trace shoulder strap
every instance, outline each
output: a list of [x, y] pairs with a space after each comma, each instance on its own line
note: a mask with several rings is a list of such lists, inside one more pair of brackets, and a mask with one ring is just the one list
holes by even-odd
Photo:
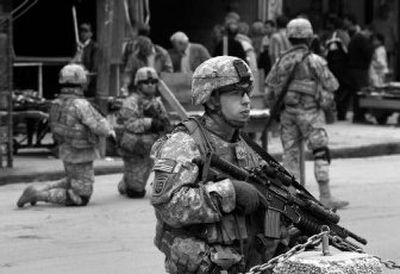
[[[294, 78], [294, 75], [297, 68], [306, 58], [308, 56], [311, 54], [311, 51], [307, 51], [302, 57], [299, 62], [298, 62], [294, 65], [292, 70], [291, 70], [286, 82], [285, 82], [277, 100], [271, 109], [270, 116], [267, 123], [265, 128], [268, 129], [271, 125], [272, 122], [276, 117], [280, 111], [282, 107], [283, 100], [285, 96], [286, 95], [290, 84]], [[279, 61], [283, 59], [281, 57]]]
[[189, 133], [195, 141], [199, 146], [201, 154], [204, 158], [203, 161], [203, 165], [200, 176], [202, 181], [206, 180], [209, 170], [211, 161], [211, 157], [215, 150], [210, 141], [210, 139], [200, 120], [201, 118], [197, 116], [192, 116], [185, 121], [181, 124], [187, 129]]

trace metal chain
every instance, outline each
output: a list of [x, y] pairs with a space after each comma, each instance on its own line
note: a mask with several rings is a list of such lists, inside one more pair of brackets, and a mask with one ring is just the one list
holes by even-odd
[[254, 266], [247, 272], [244, 274], [257, 274], [261, 273], [266, 270], [274, 268], [278, 263], [285, 261], [294, 255], [304, 251], [307, 247], [312, 245], [313, 246], [318, 245], [321, 241], [322, 240], [322, 236], [326, 234], [329, 234], [329, 231], [325, 231], [318, 234], [313, 235], [313, 236], [308, 238], [307, 242], [303, 244], [299, 244], [295, 246], [291, 249], [285, 253], [275, 257], [271, 259], [267, 262], [266, 263]]
[[[266, 270], [274, 268], [278, 263], [283, 262], [287, 260], [294, 255], [304, 251], [307, 247], [313, 245], [313, 246], [317, 245], [321, 242], [323, 235], [327, 234], [334, 245], [335, 246], [344, 250], [351, 251], [359, 253], [366, 253], [362, 248], [351, 245], [338, 236], [330, 236], [328, 231], [323, 231], [322, 233], [316, 234], [311, 237], [309, 237], [306, 243], [297, 245], [285, 253], [275, 257], [271, 259], [267, 262], [263, 264], [253, 266], [246, 274], [257, 274], [261, 273]], [[400, 269], [400, 265], [395, 262], [391, 260], [384, 260], [378, 256], [371, 256], [379, 260], [379, 262], [389, 269]]]
[[[361, 248], [357, 248], [348, 244], [339, 237], [335, 236], [331, 237], [330, 237], [333, 243], [336, 245], [348, 250], [348, 251], [352, 251], [360, 253], [365, 253], [365, 251]], [[400, 269], [400, 265], [395, 262], [391, 260], [384, 260], [378, 256], [375, 255], [371, 257], [373, 257], [376, 258], [379, 262], [387, 268], [392, 270], [396, 269]]]

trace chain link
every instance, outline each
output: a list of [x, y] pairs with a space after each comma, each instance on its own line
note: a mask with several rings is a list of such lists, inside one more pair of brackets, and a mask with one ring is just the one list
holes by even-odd
[[[343, 249], [347, 249], [348, 251], [352, 251], [360, 253], [365, 253], [363, 249], [358, 247], [358, 248], [347, 243], [342, 239], [340, 237], [334, 236], [332, 237], [331, 237], [333, 244], [342, 247]], [[373, 257], [376, 258], [379, 262], [387, 268], [392, 270], [396, 269], [400, 269], [400, 265], [395, 262], [391, 260], [384, 260], [378, 256], [375, 255], [371, 257]]]
[[[287, 260], [291, 257], [299, 253], [304, 251], [308, 247], [317, 245], [321, 242], [324, 235], [328, 235], [329, 238], [334, 246], [342, 250], [351, 251], [359, 253], [366, 253], [363, 249], [354, 245], [352, 245], [345, 241], [341, 238], [337, 236], [330, 236], [328, 231], [324, 231], [314, 235], [308, 238], [307, 242], [303, 244], [299, 244], [295, 246], [291, 249], [285, 253], [275, 257], [271, 259], [267, 262], [263, 264], [253, 266], [246, 274], [257, 274], [261, 273], [266, 270], [274, 268], [278, 263], [283, 262]], [[392, 270], [395, 269], [400, 269], [400, 265], [395, 262], [391, 260], [384, 260], [378, 256], [371, 256], [378, 260], [382, 264], [387, 268]]]
[[254, 266], [247, 272], [244, 274], [257, 274], [261, 273], [266, 270], [274, 268], [278, 263], [283, 262], [290, 258], [292, 256], [299, 253], [304, 251], [308, 246], [313, 246], [317, 245], [321, 242], [322, 238], [323, 235], [328, 234], [329, 234], [329, 231], [325, 231], [318, 234], [313, 235], [313, 236], [308, 238], [307, 242], [303, 244], [299, 244], [295, 246], [291, 249], [285, 253], [275, 257], [271, 259], [267, 262], [266, 263]]

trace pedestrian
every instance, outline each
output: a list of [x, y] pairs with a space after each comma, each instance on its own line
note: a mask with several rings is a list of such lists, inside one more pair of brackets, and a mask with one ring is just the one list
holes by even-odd
[[239, 22], [238, 27], [238, 34], [237, 34], [235, 39], [240, 42], [245, 52], [246, 56], [246, 61], [247, 63], [250, 67], [254, 76], [258, 78], [258, 73], [257, 58], [255, 50], [252, 43], [253, 43], [251, 39], [248, 35], [249, 31], [249, 26], [247, 23], [243, 22]]
[[280, 15], [276, 20], [277, 30], [274, 34], [272, 34], [269, 45], [269, 52], [271, 65], [273, 65], [277, 59], [281, 56], [281, 54], [288, 50], [291, 46], [289, 41], [287, 37], [287, 33], [286, 26], [288, 22], [288, 18], [284, 15]]
[[267, 75], [270, 70], [272, 65], [269, 53], [270, 49], [270, 41], [273, 33], [275, 33], [275, 22], [272, 20], [266, 20], [264, 26], [264, 31], [265, 35], [262, 40], [262, 46], [261, 53], [258, 60], [258, 67], [264, 70], [264, 75]]
[[99, 59], [99, 47], [97, 43], [93, 38], [93, 34], [92, 27], [89, 23], [82, 23], [79, 28], [79, 33], [80, 41], [77, 47], [77, 50], [71, 62], [74, 63], [80, 64], [84, 67], [87, 72], [88, 83], [84, 92], [85, 97], [96, 97], [96, 83]]
[[207, 49], [203, 45], [196, 43], [189, 42], [188, 36], [184, 33], [179, 31], [173, 34], [170, 38], [173, 48], [168, 51], [171, 58], [174, 69], [174, 72], [192, 73], [201, 63], [209, 59], [210, 55]]
[[150, 158], [150, 149], [153, 144], [160, 136], [168, 130], [169, 126], [168, 116], [160, 97], [157, 96], [157, 87], [159, 79], [155, 70], [150, 67], [142, 67], [137, 72], [134, 81], [135, 89], [130, 91], [130, 95], [124, 100], [121, 108], [117, 116], [118, 140], [120, 151], [124, 164], [124, 172], [122, 180], [118, 183], [118, 189], [119, 193], [131, 198], [141, 198], [145, 196], [145, 192], [146, 183], [152, 167], [152, 161]]
[[374, 87], [383, 87], [386, 83], [386, 77], [389, 72], [388, 65], [388, 60], [385, 45], [385, 39], [383, 35], [378, 33], [373, 35], [372, 42], [375, 49], [370, 66], [369, 71], [369, 77], [370, 85]]
[[326, 54], [326, 58], [328, 63], [328, 67], [337, 79], [339, 83], [339, 87], [335, 94], [335, 99], [337, 110], [337, 116], [338, 120], [346, 120], [346, 117], [349, 101], [351, 97], [350, 89], [350, 80], [348, 69], [348, 45], [350, 41], [347, 31], [344, 30], [344, 26], [342, 20], [336, 17], [332, 19], [333, 21], [333, 31], [329, 39], [325, 42]]
[[251, 149], [241, 136], [241, 131], [250, 118], [250, 101], [249, 94], [254, 86], [254, 78], [248, 65], [241, 59], [229, 56], [220, 56], [208, 60], [201, 64], [193, 74], [192, 87], [192, 104], [204, 106], [205, 113], [202, 117], [189, 119], [176, 127], [171, 133], [158, 140], [152, 148], [152, 155], [155, 159], [151, 201], [157, 218], [155, 245], [166, 255], [165, 266], [167, 273], [235, 273], [244, 272], [254, 265], [262, 263], [277, 255], [278, 245], [284, 251], [287, 244], [287, 232], [285, 220], [265, 224], [266, 210], [261, 206], [259, 194], [255, 187], [245, 182], [232, 179], [222, 176], [212, 176], [212, 170], [205, 165], [200, 167], [193, 162], [194, 159], [205, 159], [213, 153], [234, 164], [246, 169], [257, 167], [265, 162]]
[[260, 55], [262, 50], [262, 43], [265, 33], [265, 25], [263, 21], [261, 20], [256, 20], [251, 24], [250, 31], [250, 35], [257, 59]]
[[[225, 33], [227, 37], [227, 54], [228, 56], [232, 56], [240, 58], [245, 61], [247, 61], [247, 58], [245, 50], [243, 48], [242, 44], [236, 39], [239, 29], [238, 24], [234, 22], [232, 22], [227, 25], [225, 29]], [[224, 55], [224, 40], [221, 40], [216, 46], [216, 47], [214, 51], [214, 56], [220, 56]]]
[[365, 109], [360, 108], [359, 103], [359, 99], [358, 92], [363, 88], [369, 86], [369, 70], [374, 50], [371, 39], [372, 37], [372, 30], [368, 26], [363, 29], [352, 36], [349, 44], [348, 51], [348, 63], [349, 75], [351, 80], [350, 83], [351, 95], [353, 102], [353, 123], [369, 123], [365, 117]]
[[171, 59], [167, 51], [161, 47], [153, 44], [150, 38], [143, 36], [138, 36], [134, 44], [132, 53], [129, 57], [126, 65], [123, 71], [122, 83], [121, 90], [123, 95], [127, 95], [129, 90], [134, 88], [133, 84], [133, 80], [138, 69], [146, 66], [153, 67], [159, 75], [162, 72], [166, 72], [173, 73], [173, 68]]
[[298, 180], [300, 176], [300, 147], [302, 139], [307, 139], [309, 149], [313, 151], [314, 161], [314, 174], [319, 186], [321, 203], [330, 208], [342, 208], [348, 205], [348, 202], [339, 200], [332, 196], [330, 190], [329, 166], [331, 160], [328, 145], [328, 136], [325, 127], [323, 109], [329, 110], [334, 99], [334, 91], [339, 87], [336, 79], [327, 67], [326, 61], [321, 57], [311, 52], [309, 46], [314, 33], [311, 24], [307, 19], [299, 18], [290, 21], [287, 28], [289, 40], [293, 46], [275, 63], [266, 79], [266, 86], [271, 97], [279, 98], [272, 101], [282, 100], [283, 110], [280, 114], [281, 132], [281, 140], [284, 151], [283, 156], [283, 164]]
[[87, 83], [86, 74], [82, 66], [75, 64], [70, 64], [62, 68], [60, 75], [59, 82], [61, 86], [61, 92], [59, 97], [53, 101], [50, 111], [50, 125], [53, 136], [59, 146], [59, 158], [63, 161], [66, 177], [59, 181], [45, 184], [44, 187], [27, 186], [17, 203], [17, 207], [22, 207], [28, 203], [35, 204], [39, 201], [50, 203], [54, 203], [69, 206], [83, 206], [87, 205], [93, 192], [94, 174], [93, 161], [100, 157], [99, 146], [99, 137], [104, 137], [111, 136], [115, 138], [115, 133], [108, 122], [83, 96], [83, 88]]

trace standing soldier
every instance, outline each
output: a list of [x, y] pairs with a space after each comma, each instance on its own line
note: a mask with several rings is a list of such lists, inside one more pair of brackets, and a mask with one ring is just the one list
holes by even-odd
[[338, 82], [327, 67], [326, 61], [319, 56], [310, 52], [309, 45], [313, 35], [312, 27], [308, 19], [298, 19], [291, 20], [287, 26], [288, 36], [293, 47], [284, 54], [272, 68], [266, 80], [266, 86], [272, 101], [279, 106], [282, 101], [283, 109], [280, 115], [281, 131], [281, 139], [284, 151], [283, 160], [284, 166], [299, 179], [300, 171], [300, 144], [304, 137], [308, 142], [308, 147], [312, 150], [314, 157], [314, 171], [316, 180], [319, 184], [320, 200], [326, 207], [339, 209], [347, 206], [349, 202], [339, 200], [331, 196], [329, 184], [329, 173], [330, 157], [327, 132], [324, 128], [324, 110], [331, 110], [335, 91], [338, 87]]
[[254, 265], [261, 263], [276, 255], [277, 247], [285, 247], [287, 243], [287, 231], [284, 220], [277, 219], [273, 222], [267, 221], [267, 211], [261, 206], [260, 195], [256, 188], [248, 183], [213, 174], [206, 163], [201, 167], [193, 163], [193, 159], [204, 159], [207, 163], [207, 156], [213, 153], [230, 162], [243, 168], [253, 168], [265, 163], [250, 147], [241, 136], [241, 131], [250, 117], [250, 100], [249, 95], [254, 85], [254, 78], [247, 64], [239, 58], [230, 56], [220, 56], [205, 61], [194, 72], [192, 83], [192, 102], [196, 105], [203, 105], [206, 113], [200, 118], [191, 118], [175, 128], [171, 133], [159, 139], [152, 148], [152, 155], [155, 159], [154, 170], [155, 176], [152, 186], [151, 202], [155, 209], [157, 220], [155, 244], [166, 256], [165, 265], [167, 273], [219, 273], [223, 271], [230, 273], [244, 272]]
[[94, 174], [93, 161], [99, 157], [99, 136], [111, 136], [115, 137], [115, 133], [107, 121], [87, 100], [83, 98], [83, 89], [87, 82], [86, 74], [82, 66], [74, 64], [64, 66], [60, 73], [59, 82], [61, 86], [61, 93], [59, 97], [53, 101], [50, 112], [50, 124], [53, 135], [59, 146], [59, 156], [63, 161], [66, 177], [60, 181], [47, 184], [42, 188], [31, 186], [26, 188], [17, 203], [17, 207], [22, 207], [27, 203], [35, 204], [40, 201], [65, 205], [70, 206], [83, 206], [87, 205], [93, 192]]
[[156, 96], [158, 80], [157, 72], [152, 67], [143, 67], [138, 70], [135, 76], [134, 82], [135, 88], [124, 101], [121, 109], [117, 117], [117, 121], [120, 134], [119, 135], [120, 153], [123, 159], [124, 165], [124, 175], [118, 186], [119, 192], [131, 198], [141, 198], [145, 196], [145, 186], [152, 167], [152, 161], [150, 157], [150, 150], [155, 141], [169, 128], [169, 122], [167, 113], [160, 97]]

